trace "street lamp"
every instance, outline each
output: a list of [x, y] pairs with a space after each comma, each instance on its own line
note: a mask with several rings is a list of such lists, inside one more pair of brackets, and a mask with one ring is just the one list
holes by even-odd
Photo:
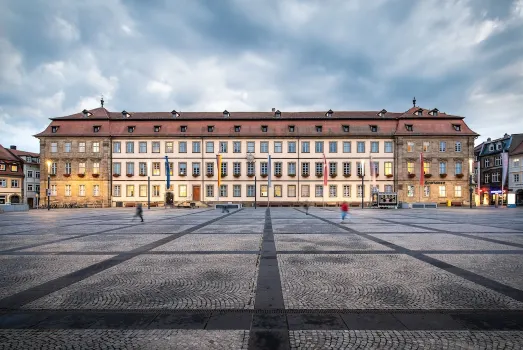
[[151, 168], [151, 163], [150, 160], [147, 164], [147, 168], [148, 182], [148, 209], [150, 209], [150, 182]]
[[37, 193], [35, 194], [36, 200], [36, 208], [39, 209], [39, 204], [38, 200], [39, 194]]
[[47, 161], [48, 169], [48, 174], [47, 191], [47, 209], [50, 210], [50, 177], [51, 165], [51, 161], [49, 160]]
[[471, 157], [469, 160], [469, 206], [471, 210], [472, 208], [472, 204], [473, 186], [473, 179], [472, 170], [473, 160]]
[[363, 210], [364, 206], [364, 185], [365, 167], [365, 162], [363, 159], [361, 162], [361, 169], [362, 187], [362, 203], [361, 205]]

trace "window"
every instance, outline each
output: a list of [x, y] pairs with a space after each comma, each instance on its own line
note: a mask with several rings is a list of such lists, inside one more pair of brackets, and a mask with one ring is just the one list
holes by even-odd
[[309, 176], [310, 172], [310, 166], [308, 162], [304, 162], [303, 164], [302, 162], [302, 176], [306, 177]]
[[160, 176], [160, 162], [153, 162], [152, 165], [152, 175], [155, 176]]
[[179, 144], [179, 153], [187, 153], [187, 142], [183, 141], [180, 141]]
[[187, 126], [180, 126], [180, 132], [187, 132]]
[[160, 195], [160, 185], [153, 185], [152, 188], [152, 196], [155, 197], [159, 197]]
[[289, 141], [288, 144], [288, 153], [296, 153], [296, 142], [294, 141]]
[[440, 145], [439, 150], [441, 152], [446, 152], [446, 142], [444, 141], [440, 141]]
[[267, 141], [264, 141], [260, 142], [260, 152], [263, 153], [268, 153], [269, 149], [269, 146]]
[[214, 185], [206, 185], [206, 196], [209, 197], [214, 197]]
[[336, 198], [337, 196], [337, 185], [329, 185], [329, 197], [332, 198]]
[[513, 167], [515, 168], [519, 168], [520, 166], [520, 159], [514, 159], [513, 162]]
[[361, 162], [357, 162], [357, 176], [361, 177], [364, 173], [363, 164]]
[[159, 125], [155, 126], [154, 125], [153, 130], [155, 132], [159, 132], [161, 128], [161, 126], [157, 126]]
[[228, 192], [227, 185], [220, 185], [219, 192], [220, 190], [220, 197], [226, 197], [228, 196]]
[[413, 152], [414, 150], [415, 145], [414, 142], [407, 142], [407, 152]]
[[99, 142], [93, 142], [92, 145], [92, 152], [94, 153], [98, 153], [100, 150], [100, 146]]
[[12, 179], [11, 182], [11, 187], [14, 188], [18, 188], [19, 186], [19, 180], [15, 179]]
[[79, 196], [85, 196], [85, 185], [79, 185]]
[[316, 128], [316, 132], [317, 132], [321, 133], [322, 131], [322, 126], [321, 125], [317, 125]]
[[247, 197], [254, 197], [255, 195], [255, 186], [253, 185], [247, 185]]
[[[116, 163], [117, 162], [113, 163], [113, 174], [121, 175], [121, 163], [118, 162]], [[67, 169], [67, 166], [66, 167]]]
[[134, 197], [134, 185], [127, 185], [126, 188], [126, 196], [129, 197]]
[[38, 192], [39, 194], [40, 190], [40, 184], [35, 184], [35, 192]]
[[227, 176], [228, 172], [228, 167], [226, 162], [222, 162], [221, 165], [221, 176]]
[[214, 153], [214, 142], [212, 141], [207, 141], [206, 144], [206, 153]]
[[492, 182], [499, 182], [500, 174], [498, 173], [493, 173], [492, 176]]
[[40, 171], [35, 171], [35, 178], [38, 179], [40, 178]]
[[227, 153], [228, 151], [228, 142], [226, 141], [220, 141], [219, 143], [219, 147], [220, 153]]
[[294, 162], [289, 162], [288, 165], [288, 175], [291, 176], [295, 176], [296, 174], [296, 163]]
[[343, 144], [343, 153], [351, 153], [351, 142], [349, 141], [344, 141]]
[[253, 162], [248, 162], [247, 165], [247, 175], [250, 176], [254, 176], [255, 174], [255, 163]]
[[439, 168], [439, 173], [442, 174], [447, 174], [447, 163], [442, 161], [441, 163], [440, 161]]
[[484, 163], [485, 167], [489, 167], [490, 165], [490, 159], [486, 158], [488, 159], [485, 159]]
[[[113, 188], [113, 196], [116, 197], [120, 197], [121, 195], [121, 185], [114, 185]], [[67, 192], [67, 189], [66, 190]]]
[[351, 172], [351, 163], [349, 162], [344, 162], [343, 165], [343, 175], [346, 176], [350, 176]]
[[233, 144], [233, 153], [241, 153], [241, 142], [239, 141], [234, 141]]
[[461, 142], [456, 142], [455, 145], [455, 152], [461, 152], [462, 150], [462, 146]]
[[71, 142], [66, 142], [64, 145], [64, 153], [70, 153], [71, 151]]
[[128, 133], [133, 133], [135, 129], [135, 127], [133, 126], [128, 126]]
[[275, 162], [274, 165], [274, 175], [278, 177], [282, 175], [282, 162]]
[[132, 175], [130, 176], [134, 175], [134, 162], [127, 162], [126, 165], [126, 174], [128, 175]]
[[4, 164], [0, 164], [0, 170], [5, 171], [6, 167], [6, 165]]
[[27, 172], [27, 176], [28, 178], [32, 178], [33, 176], [33, 171], [32, 170], [28, 170]]
[[446, 187], [444, 186], [439, 186], [439, 197], [446, 197]]
[[99, 196], [100, 194], [100, 186], [98, 185], [93, 185], [93, 196]]
[[280, 141], [275, 141], [274, 144], [274, 153], [282, 153], [282, 142]]
[[392, 162], [385, 162], [384, 165], [384, 169], [386, 177], [388, 175], [392, 175]]
[[268, 129], [267, 125], [262, 125], [261, 128], [262, 132], [267, 132], [268, 130]]
[[173, 153], [173, 142], [169, 141], [167, 142], [165, 142], [165, 152], [168, 153]]
[[82, 162], [80, 164], [79, 162], [79, 167], [78, 174], [85, 174], [86, 170], [86, 163]]
[[350, 130], [350, 126], [348, 125], [342, 125], [342, 128], [343, 132], [349, 132]]
[[430, 187], [429, 185], [425, 185], [424, 188], [423, 193], [424, 197], [430, 197]]
[[520, 174], [514, 174], [513, 177], [514, 183], [519, 183], [520, 181]]
[[209, 132], [213, 132], [214, 130], [214, 126], [209, 125], [210, 126], [207, 126], [208, 133]]
[[139, 142], [139, 153], [147, 153], [147, 142]]
[[174, 164], [173, 162], [169, 162], [169, 175], [172, 176], [174, 175]]
[[310, 153], [310, 142], [308, 141], [302, 141], [302, 153]]
[[3, 188], [7, 188], [7, 183], [6, 179], [0, 179], [0, 187]]
[[412, 185], [408, 185], [407, 194], [408, 197], [414, 197], [414, 186]]
[[255, 142], [253, 142], [249, 141], [248, 143], [247, 141], [247, 152], [250, 153], [255, 153]]
[[343, 197], [345, 197], [346, 198], [351, 196], [351, 186], [349, 185], [343, 185]]
[[412, 132], [413, 130], [413, 125], [411, 124], [406, 124], [405, 126], [406, 130]]
[[94, 162], [93, 165], [93, 172], [91, 173], [95, 174], [99, 174], [100, 172], [100, 163], [96, 162]]
[[160, 153], [160, 142], [152, 142], [152, 153]]
[[391, 185], [385, 185], [385, 192], [388, 193], [392, 193], [393, 191], [393, 186]]
[[233, 175], [238, 176], [241, 174], [241, 163], [239, 162], [234, 162], [233, 165]]
[[85, 153], [86, 145], [86, 143], [84, 142], [79, 142], [78, 147], [78, 152], [83, 153]]
[[209, 176], [213, 176], [214, 174], [214, 163], [210, 162], [206, 163], [206, 174]]
[[146, 176], [147, 174], [147, 164], [144, 162], [139, 162], [139, 175], [142, 176]]
[[54, 142], [52, 143], [51, 144], [51, 153], [55, 153], [58, 152], [58, 143]]
[[[121, 153], [121, 142], [114, 142], [113, 145], [113, 153]], [[66, 150], [67, 153], [68, 152], [70, 151], [70, 142], [69, 144], [69, 151]], [[66, 144], [66, 148], [67, 150], [67, 142]]]
[[329, 174], [330, 176], [334, 176], [337, 175], [337, 163], [335, 162], [330, 162], [329, 165]]
[[455, 197], [462, 197], [462, 187], [460, 186], [455, 186]]
[[275, 185], [274, 188], [274, 197], [282, 197], [282, 185]]
[[288, 185], [287, 188], [287, 196], [290, 197], [296, 197], [296, 185]]
[[501, 154], [500, 156], [496, 156], [494, 160], [494, 166], [501, 166], [502, 164], [502, 159]]
[[384, 144], [385, 147], [384, 148], [385, 153], [393, 153], [393, 143], [390, 141], [386, 141]]
[[357, 198], [362, 198], [363, 196], [363, 186], [361, 185], [357, 185]]
[[456, 175], [463, 174], [462, 169], [462, 163], [461, 161], [457, 161], [455, 165], [455, 173]]
[[268, 195], [268, 186], [266, 185], [260, 185], [260, 197], [267, 197]]
[[500, 143], [498, 143], [496, 148], [498, 149], [496, 150], [501, 150], [502, 148], [502, 144]]
[[185, 185], [179, 185], [178, 187], [179, 197], [187, 197], [187, 186]]
[[186, 176], [187, 174], [187, 163], [185, 162], [180, 162], [178, 167], [179, 169], [179, 176]]
[[192, 163], [192, 175], [195, 176], [199, 176], [200, 174], [200, 164], [199, 162], [196, 162]]
[[239, 125], [235, 125], [234, 128], [235, 133], [236, 132], [240, 132], [241, 130], [241, 126]]
[[379, 153], [379, 142], [377, 141], [372, 141], [371, 144], [371, 153]]
[[357, 144], [357, 153], [365, 153], [365, 142], [363, 141], [358, 141]]
[[490, 174], [485, 174], [485, 183], [488, 184], [490, 180]]
[[288, 127], [288, 131], [291, 132], [295, 132], [295, 126], [293, 125], [289, 125]]
[[268, 175], [268, 163], [266, 162], [260, 162], [260, 174], [262, 175], [266, 175], [264, 176]]
[[423, 152], [429, 152], [430, 150], [430, 142], [423, 142]]
[[372, 166], [371, 171], [372, 172], [371, 175], [378, 176], [379, 176], [379, 162], [373, 162], [369, 164]]
[[59, 127], [57, 126], [52, 126], [51, 129], [52, 133], [56, 133], [57, 132]]
[[323, 197], [323, 185], [315, 185], [315, 197]]
[[65, 196], [67, 197], [71, 196], [71, 185], [65, 185]]
[[431, 174], [431, 163], [426, 161], [424, 161], [423, 166], [424, 175], [425, 174]]
[[134, 153], [134, 142], [126, 142], [126, 153]]
[[329, 144], [329, 153], [337, 153], [337, 142], [335, 141], [330, 141]]
[[316, 176], [322, 176], [323, 174], [323, 162], [316, 162], [315, 165], [315, 172]]
[[308, 185], [302, 185], [301, 188], [301, 197], [306, 197], [304, 198], [310, 197], [310, 186]]
[[[11, 172], [17, 172], [18, 170], [18, 165], [11, 165]], [[55, 172], [52, 174], [56, 174], [56, 163], [52, 163], [55, 165]]]
[[453, 127], [455, 131], [461, 131], [461, 125], [457, 124], [453, 124]]
[[408, 174], [415, 174], [414, 162], [409, 162], [411, 161], [407, 162], [407, 168]]
[[233, 197], [241, 197], [241, 185], [233, 185]]
[[315, 152], [318, 153], [323, 153], [324, 151], [324, 142], [322, 141], [316, 141], [315, 144]]
[[370, 125], [370, 128], [371, 132], [377, 132], [378, 130], [378, 126], [376, 125]]
[[490, 144], [492, 145], [489, 145], [489, 151], [494, 151], [494, 145]]

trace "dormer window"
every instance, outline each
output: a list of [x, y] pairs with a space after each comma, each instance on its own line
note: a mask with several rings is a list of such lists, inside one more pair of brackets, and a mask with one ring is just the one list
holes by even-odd
[[266, 125], [262, 125], [261, 128], [262, 132], [267, 132], [268, 130], [268, 126]]
[[281, 113], [278, 109], [276, 112], [275, 110], [274, 117], [276, 118], [280, 118], [281, 117]]
[[370, 125], [370, 128], [371, 132], [377, 132], [378, 130], [378, 126], [376, 125]]
[[154, 132], [160, 132], [161, 126], [157, 125], [158, 126], [154, 126]]
[[433, 116], [437, 116], [439, 112], [440, 111], [436, 108], [432, 109], [430, 112], [429, 110], [429, 114]]
[[133, 133], [135, 129], [135, 126], [128, 126], [128, 133]]
[[384, 109], [383, 109], [377, 114], [379, 117], [382, 117], [388, 112]]
[[124, 110], [122, 112], [123, 117], [126, 118], [130, 118], [131, 116], [131, 114]]
[[182, 132], [186, 132], [187, 130], [187, 126], [183, 125], [181, 126], [180, 127], [180, 131]]
[[320, 125], [318, 125], [314, 128], [316, 128], [316, 132], [320, 132], [321, 134], [322, 130], [322, 126]]
[[213, 132], [214, 130], [214, 126], [207, 126], [207, 131], [209, 132]]
[[494, 145], [491, 144], [489, 147], [489, 151], [494, 151]]
[[350, 129], [349, 125], [342, 125], [342, 128], [343, 132], [349, 132], [350, 130]]
[[93, 126], [93, 131], [94, 133], [98, 133], [100, 131], [101, 127], [102, 126]]
[[421, 109], [418, 109], [413, 113], [418, 116], [422, 116], [423, 110], [424, 109], [419, 108]]
[[413, 125], [411, 124], [406, 124], [405, 126], [407, 131], [408, 131], [412, 132], [413, 130]]
[[288, 125], [288, 131], [291, 132], [295, 132], [295, 126], [293, 125]]
[[241, 128], [241, 126], [239, 125], [235, 125], [234, 128], [235, 133], [236, 132], [240, 132]]
[[223, 114], [224, 118], [226, 118], [230, 117], [230, 113], [226, 110], [224, 110]]
[[455, 131], [461, 131], [461, 125], [459, 124], [453, 124], [453, 127]]
[[82, 111], [82, 115], [83, 114], [85, 118], [92, 116], [92, 113], [85, 109]]
[[51, 132], [53, 133], [57, 133], [59, 126], [52, 126], [51, 128]]
[[171, 113], [174, 119], [175, 118], [176, 118], [180, 116], [180, 114], [175, 110], [174, 109]]
[[327, 111], [325, 115], [327, 118], [331, 118], [334, 112], [333, 113], [332, 109], [329, 109], [329, 111]]
[[503, 144], [499, 143], [497, 145], [497, 150], [501, 150], [502, 149], [502, 145]]

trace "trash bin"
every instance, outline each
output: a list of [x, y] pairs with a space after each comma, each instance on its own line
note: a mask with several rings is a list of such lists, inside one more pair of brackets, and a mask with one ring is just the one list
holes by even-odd
[[451, 200], [447, 200], [447, 206], [450, 207], [451, 207]]

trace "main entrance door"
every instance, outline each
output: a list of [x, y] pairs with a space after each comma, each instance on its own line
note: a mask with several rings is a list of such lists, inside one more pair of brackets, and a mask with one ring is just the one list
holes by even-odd
[[193, 185], [192, 195], [193, 199], [193, 201], [199, 201], [201, 200], [200, 195], [200, 188], [202, 188], [198, 185]]

